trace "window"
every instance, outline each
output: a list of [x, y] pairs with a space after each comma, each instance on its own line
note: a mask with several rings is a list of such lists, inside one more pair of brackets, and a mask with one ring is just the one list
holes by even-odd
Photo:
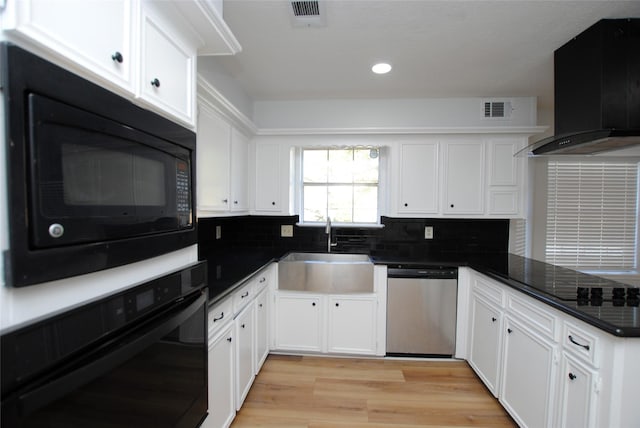
[[376, 223], [378, 219], [378, 200], [379, 150], [370, 148], [344, 148], [339, 149], [302, 149], [302, 222], [326, 222], [328, 215], [333, 222], [344, 223]]
[[586, 270], [628, 270], [636, 268], [636, 255], [637, 249], [636, 238], [638, 186], [638, 164], [633, 162], [608, 162], [548, 161], [548, 193], [546, 247], [546, 260], [551, 263]]

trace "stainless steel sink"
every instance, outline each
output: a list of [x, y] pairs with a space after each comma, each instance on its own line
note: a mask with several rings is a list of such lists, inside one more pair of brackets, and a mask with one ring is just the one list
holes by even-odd
[[306, 291], [321, 293], [347, 294], [352, 293], [370, 293], [374, 292], [373, 279], [373, 264], [367, 255], [357, 254], [317, 253], [290, 253], [279, 261], [278, 272], [278, 288], [283, 290]]

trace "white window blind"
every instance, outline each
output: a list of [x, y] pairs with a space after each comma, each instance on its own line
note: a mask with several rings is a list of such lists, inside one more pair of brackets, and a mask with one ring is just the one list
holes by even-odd
[[546, 260], [553, 264], [582, 269], [619, 270], [628, 270], [636, 267], [636, 241], [638, 185], [638, 164], [631, 162], [548, 161], [548, 194], [546, 242]]

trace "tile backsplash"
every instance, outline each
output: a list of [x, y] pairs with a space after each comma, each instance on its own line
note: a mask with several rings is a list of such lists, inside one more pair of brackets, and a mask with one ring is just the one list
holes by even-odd
[[[508, 252], [509, 232], [509, 220], [481, 219], [413, 218], [399, 218], [381, 217], [382, 228], [350, 227], [332, 227], [333, 242], [338, 244], [330, 251], [335, 252], [366, 253], [374, 255], [383, 254], [391, 254], [404, 257], [421, 257], [436, 256], [441, 257], [483, 253], [504, 253]], [[198, 223], [200, 252], [246, 250], [273, 252], [300, 251], [327, 252], [327, 237], [324, 227], [297, 226], [298, 216], [240, 216], [232, 217], [201, 218]], [[281, 225], [291, 225], [293, 229], [293, 237], [281, 237]], [[433, 239], [425, 239], [425, 226], [433, 227]], [[216, 227], [218, 227], [220, 238], [216, 240]]]

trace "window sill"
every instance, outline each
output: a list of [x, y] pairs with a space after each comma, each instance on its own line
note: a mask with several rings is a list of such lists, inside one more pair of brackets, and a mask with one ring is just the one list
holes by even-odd
[[[373, 223], [331, 223], [331, 228], [359, 228], [380, 229], [385, 227], [385, 224]], [[324, 228], [328, 225], [326, 223], [312, 222], [298, 222], [295, 226], [304, 227], [320, 227]]]

